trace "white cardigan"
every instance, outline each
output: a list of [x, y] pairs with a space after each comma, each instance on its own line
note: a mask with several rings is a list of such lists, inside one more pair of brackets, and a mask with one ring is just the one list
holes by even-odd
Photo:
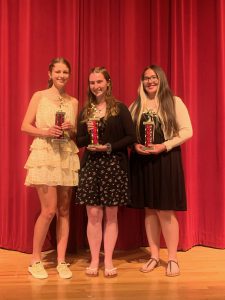
[[[175, 147], [180, 145], [193, 136], [193, 131], [192, 126], [188, 111], [185, 105], [181, 99], [176, 96], [174, 97], [175, 101], [175, 105], [176, 119], [178, 126], [178, 135], [169, 137], [166, 134], [164, 130], [164, 126], [162, 126], [162, 131], [163, 129], [165, 140], [167, 140], [163, 143], [166, 147], [167, 151], [168, 151]], [[160, 111], [159, 113], [159, 117], [160, 115]]]

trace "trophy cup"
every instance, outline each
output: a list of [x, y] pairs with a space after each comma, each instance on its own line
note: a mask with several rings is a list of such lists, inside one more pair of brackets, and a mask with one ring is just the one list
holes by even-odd
[[96, 108], [94, 104], [91, 104], [91, 109], [90, 107], [91, 112], [91, 116], [88, 120], [88, 121], [92, 121], [93, 127], [90, 132], [91, 142], [92, 143], [88, 145], [88, 148], [97, 146], [98, 144], [99, 146], [99, 139], [98, 130], [99, 122], [100, 118], [96, 116], [97, 109]]
[[145, 143], [144, 150], [153, 150], [154, 148], [153, 144], [154, 140], [155, 123], [154, 122], [153, 117], [153, 113], [151, 112], [147, 112], [148, 120], [144, 121], [143, 124], [145, 127]]
[[[60, 99], [60, 110], [56, 112], [55, 117], [55, 125], [59, 126], [60, 127], [61, 127], [65, 120], [65, 113], [66, 112], [62, 111], [61, 107], [63, 104], [63, 100], [60, 96], [59, 101]], [[63, 131], [61, 135], [59, 137], [55, 138], [52, 139], [52, 141], [60, 143], [63, 143], [68, 142], [68, 139], [64, 131]]]

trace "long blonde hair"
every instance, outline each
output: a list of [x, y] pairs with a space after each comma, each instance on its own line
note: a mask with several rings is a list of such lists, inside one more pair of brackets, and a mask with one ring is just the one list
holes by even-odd
[[159, 80], [159, 84], [157, 92], [156, 97], [158, 101], [159, 109], [158, 109], [162, 117], [165, 132], [167, 136], [176, 135], [178, 134], [178, 126], [176, 121], [175, 106], [174, 97], [172, 92], [170, 88], [165, 74], [163, 70], [158, 66], [154, 65], [150, 65], [145, 68], [141, 76], [140, 84], [138, 90], [138, 96], [136, 100], [131, 104], [130, 108], [131, 115], [133, 120], [135, 124], [137, 136], [140, 142], [140, 122], [142, 114], [145, 110], [147, 98], [148, 98], [146, 93], [144, 89], [143, 83], [145, 72], [149, 69], [153, 70], [157, 76]]

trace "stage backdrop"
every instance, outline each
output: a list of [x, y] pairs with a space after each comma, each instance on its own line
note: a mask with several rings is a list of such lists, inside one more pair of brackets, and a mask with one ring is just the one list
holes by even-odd
[[[32, 250], [33, 227], [39, 211], [39, 204], [35, 191], [24, 186], [25, 171], [23, 167], [28, 155], [31, 138], [21, 133], [20, 126], [30, 99], [33, 93], [46, 87], [48, 78], [47, 73], [49, 61], [56, 56], [65, 56], [72, 63], [72, 78], [68, 91], [78, 98], [81, 108], [85, 100], [87, 84], [87, 75], [91, 66], [104, 65], [111, 73], [115, 96], [128, 105], [135, 99], [141, 73], [145, 66], [153, 63], [162, 66], [168, 75], [170, 84], [176, 95], [180, 96], [188, 107], [193, 124], [194, 134], [193, 138], [182, 146], [188, 202], [188, 212], [178, 214], [180, 223], [180, 240], [179, 249], [186, 250], [195, 245], [202, 245], [221, 248], [225, 248], [225, 197], [224, 193], [225, 119], [225, 1], [221, 0], [48, 0], [0, 0], [0, 166], [0, 247], [27, 252]], [[143, 212], [124, 208], [119, 210], [119, 234], [117, 249], [128, 249], [147, 245], [144, 229]], [[85, 208], [76, 206], [72, 201], [71, 208], [71, 228], [69, 246], [70, 251], [86, 246], [86, 219]], [[48, 249], [54, 246], [54, 225], [53, 223], [44, 248]]]

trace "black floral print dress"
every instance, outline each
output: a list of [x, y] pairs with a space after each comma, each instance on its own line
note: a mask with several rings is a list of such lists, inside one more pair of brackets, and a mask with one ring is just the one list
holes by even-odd
[[[80, 173], [79, 174], [79, 182], [76, 199], [76, 203], [95, 206], [113, 206], [126, 205], [129, 201], [128, 176], [128, 161], [127, 146], [131, 145], [135, 140], [135, 133], [133, 123], [128, 109], [121, 102], [118, 116], [112, 116], [105, 120], [102, 118], [99, 125], [99, 140], [100, 144], [106, 144], [108, 141], [112, 146], [112, 151], [109, 155], [105, 152], [93, 152], [86, 149], [82, 160]], [[86, 125], [81, 123], [78, 118], [78, 129], [77, 140], [78, 146], [86, 146], [91, 142], [87, 132]]]

